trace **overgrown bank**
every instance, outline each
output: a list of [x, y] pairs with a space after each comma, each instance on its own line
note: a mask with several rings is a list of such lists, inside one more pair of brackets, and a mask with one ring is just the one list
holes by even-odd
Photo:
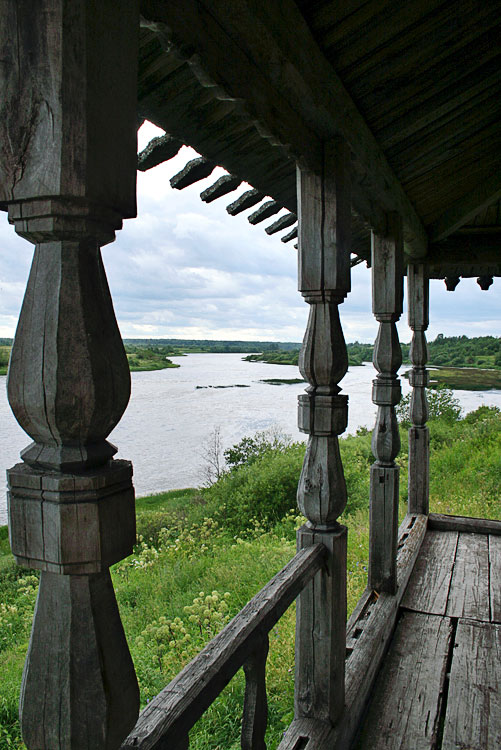
[[[227, 453], [230, 469], [209, 489], [176, 491], [138, 500], [138, 541], [133, 556], [115, 566], [113, 577], [123, 621], [140, 683], [142, 703], [153, 697], [295, 552], [295, 529], [302, 521], [295, 508], [295, 494], [305, 446], [276, 439], [274, 444], [259, 437], [245, 439]], [[443, 395], [441, 404], [432, 402], [431, 506], [433, 511], [490, 517], [499, 515], [499, 477], [501, 473], [501, 415], [498, 409], [484, 407], [460, 420], [456, 405]], [[17, 729], [18, 693], [38, 580], [36, 574], [16, 568], [9, 553], [5, 528], [0, 531], [0, 656], [4, 668], [0, 688], [0, 749], [23, 747]], [[349, 527], [348, 570], [348, 602], [351, 610], [365, 586], [368, 540], [369, 467], [372, 462], [369, 432], [364, 431], [340, 441], [350, 499], [343, 520]], [[268, 748], [275, 749], [292, 716], [294, 612], [292, 607], [272, 633], [268, 672], [270, 715]], [[190, 747], [199, 750], [237, 750], [239, 726], [243, 696], [243, 681], [240, 674], [190, 735]], [[406, 430], [402, 428], [402, 450], [398, 460], [401, 467], [401, 517], [405, 513], [407, 448]], [[405, 401], [400, 416], [405, 420]]]

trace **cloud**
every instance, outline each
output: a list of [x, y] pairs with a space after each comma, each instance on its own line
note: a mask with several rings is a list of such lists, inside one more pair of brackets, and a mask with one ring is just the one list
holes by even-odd
[[[219, 167], [206, 179], [181, 191], [170, 188], [169, 179], [198, 154], [185, 146], [175, 158], [144, 173], [138, 172], [138, 218], [126, 221], [115, 242], [103, 247], [103, 256], [120, 328], [124, 337], [221, 338], [255, 340], [302, 340], [308, 315], [308, 307], [297, 290], [297, 260], [294, 242], [283, 244], [278, 236], [269, 236], [262, 230], [284, 212], [257, 226], [251, 226], [247, 220], [248, 212], [230, 218], [225, 207], [250, 186], [245, 185], [208, 205], [199, 200], [201, 191], [226, 172]], [[447, 293], [442, 282], [431, 282], [430, 339], [438, 334], [499, 335], [500, 311], [497, 291], [482, 292], [473, 280], [463, 280], [454, 293]], [[13, 335], [31, 262], [32, 246], [17, 236], [4, 215], [0, 215], [0, 336]], [[371, 311], [370, 271], [361, 263], [352, 272], [352, 291], [341, 307], [341, 316], [346, 340], [374, 341], [378, 326]], [[163, 131], [148, 123], [139, 130], [140, 148]], [[399, 328], [401, 341], [410, 341], [405, 309]]]

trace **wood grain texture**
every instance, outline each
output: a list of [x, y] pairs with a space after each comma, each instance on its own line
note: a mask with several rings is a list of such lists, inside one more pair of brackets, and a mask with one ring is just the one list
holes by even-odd
[[267, 724], [268, 711], [266, 687], [266, 664], [269, 648], [269, 640], [267, 635], [256, 650], [243, 665], [246, 682], [241, 735], [241, 750], [266, 750], [265, 736]]
[[295, 718], [313, 718], [334, 724], [342, 713], [344, 705], [346, 639], [346, 564], [347, 528], [339, 525], [335, 531], [320, 531], [303, 526], [297, 533], [298, 548], [307, 548], [320, 542], [328, 551], [325, 567], [299, 595], [296, 611], [295, 704]]
[[63, 196], [81, 199], [116, 210], [124, 217], [136, 216], [136, 198], [135, 193], [137, 154], [136, 128], [137, 86], [137, 50], [139, 15], [139, 1], [132, 0], [118, 12], [115, 2], [108, 0], [94, 4], [92, 12], [87, 12], [87, 3], [83, 0], [67, 3], [60, 0], [41, 0], [34, 6], [27, 0], [12, 0], [2, 3], [0, 21], [0, 46], [7, 76], [3, 78], [0, 105], [0, 202]]
[[289, 564], [268, 583], [241, 611], [146, 707], [142, 712], [134, 729], [123, 743], [122, 747], [137, 750], [158, 749], [176, 741], [178, 737], [186, 736], [191, 728], [219, 694], [236, 672], [259, 646], [263, 632], [269, 632], [287, 608], [322, 565], [325, 559], [326, 551], [322, 545], [315, 545], [298, 553]]
[[372, 234], [372, 308], [379, 325], [373, 356], [373, 365], [379, 373], [373, 383], [372, 400], [378, 406], [375, 426], [372, 434], [371, 447], [376, 460], [371, 469], [370, 496], [370, 528], [369, 585], [376, 590], [395, 593], [397, 584], [396, 575], [396, 557], [399, 485], [399, 470], [394, 461], [400, 449], [400, 438], [395, 409], [401, 397], [401, 389], [397, 374], [402, 361], [401, 351], [396, 324], [402, 312], [403, 288], [403, 266], [402, 223], [399, 216], [393, 214], [388, 217], [388, 228], [385, 235]]
[[[324, 744], [317, 744], [321, 723], [317, 722], [308, 724], [306, 720], [294, 721], [285, 736], [283, 747], [296, 749], [295, 742], [300, 743], [296, 747], [308, 747], [304, 743], [310, 730], [314, 750], [345, 750], [350, 747], [372, 690], [372, 686], [392, 635], [398, 612], [400, 603], [426, 532], [427, 518], [423, 515], [408, 515], [402, 522], [399, 532], [399, 550], [397, 558], [397, 572], [398, 588], [395, 596], [383, 593], [377, 597], [370, 591], [365, 592], [348, 625], [348, 642], [355, 641], [347, 658], [345, 686], [345, 709], [335, 727], [326, 736], [320, 735]], [[355, 639], [354, 633], [360, 631]]]
[[444, 615], [446, 611], [447, 605], [449, 588], [455, 559], [458, 536], [457, 532], [450, 532], [428, 531], [423, 543], [411, 577], [402, 601], [402, 606], [407, 609], [431, 614]]
[[397, 584], [397, 559], [396, 555], [397, 547], [399, 474], [399, 468], [378, 466], [377, 462], [371, 467], [370, 484], [370, 496], [371, 500], [370, 513], [369, 573], [368, 580], [370, 587], [378, 592], [383, 590], [395, 592]]
[[431, 750], [435, 748], [439, 728], [440, 710], [452, 629], [450, 619], [417, 613], [403, 612], [381, 671], [376, 680], [368, 713], [363, 725], [361, 737], [356, 750], [398, 750], [405, 748], [416, 750]]
[[446, 531], [450, 531], [469, 532], [477, 534], [485, 534], [501, 536], [501, 521], [492, 519], [483, 519], [471, 517], [464, 517], [430, 513], [429, 516], [429, 528], [433, 530]]
[[490, 567], [489, 572], [490, 594], [491, 620], [497, 623], [501, 623], [501, 536], [489, 535], [489, 563]]
[[458, 542], [453, 574], [450, 587], [446, 613], [452, 617], [464, 617], [486, 621], [490, 621], [489, 582], [489, 565], [488, 536], [465, 533], [460, 533]]
[[[256, 118], [279, 143], [290, 147], [290, 152], [311, 168], [317, 170], [321, 160], [321, 141], [340, 135], [348, 142], [360, 165], [360, 177], [355, 188], [353, 200], [358, 213], [380, 226], [380, 202], [386, 211], [399, 210], [405, 218], [406, 236], [414, 245], [412, 252], [424, 254], [426, 239], [420, 222], [363, 120], [331, 66], [327, 63], [296, 6], [285, 0], [273, 5], [265, 5], [239, 0], [228, 14], [224, 3], [176, 2], [168, 5], [158, 2], [143, 3], [142, 13], [168, 24], [180, 48], [190, 49], [197, 48], [208, 74], [224, 88], [230, 96], [244, 98], [252, 118]], [[211, 55], [209, 45], [215, 45], [220, 53], [216, 56]]]
[[456, 750], [461, 747], [470, 750], [497, 750], [501, 745], [501, 626], [477, 622], [460, 620], [457, 630], [450, 676], [450, 682], [442, 745], [442, 750]]
[[67, 576], [42, 572], [30, 643], [21, 687], [20, 714], [23, 740], [29, 748], [53, 748], [68, 750], [76, 746], [104, 750], [116, 748], [134, 725], [139, 709], [139, 690], [113, 591], [110, 575], [109, 571], [93, 576]]
[[409, 430], [408, 495], [408, 512], [429, 513], [429, 431], [426, 425], [428, 417], [428, 406], [426, 392], [428, 381], [426, 366], [428, 356], [426, 335], [429, 319], [429, 281], [424, 264], [412, 264], [407, 267], [408, 310], [408, 323], [413, 332], [410, 351], [410, 358], [413, 366], [408, 380], [412, 387], [410, 407], [411, 426]]

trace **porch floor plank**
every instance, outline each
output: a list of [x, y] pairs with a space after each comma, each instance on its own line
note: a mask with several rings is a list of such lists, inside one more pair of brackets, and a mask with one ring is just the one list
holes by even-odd
[[455, 750], [459, 748], [468, 748], [468, 750], [498, 750], [501, 746], [501, 625], [460, 620], [457, 629], [452, 663], [442, 746], [442, 750]]
[[492, 622], [501, 623], [501, 536], [489, 535], [489, 553], [490, 575], [490, 592], [491, 618]]
[[458, 536], [458, 532], [434, 531], [428, 531], [424, 540], [411, 577], [402, 601], [402, 607], [410, 610], [432, 614], [444, 615], [446, 611], [450, 583], [454, 566]]
[[453, 573], [448, 598], [446, 614], [451, 617], [470, 618], [486, 622], [490, 621], [489, 572], [489, 561], [488, 536], [462, 532], [459, 536]]
[[416, 750], [430, 750], [435, 747], [438, 730], [442, 693], [450, 645], [452, 626], [449, 618], [412, 612], [403, 612], [382, 669], [376, 682], [362, 737], [358, 745], [358, 750], [399, 750], [404, 747]]

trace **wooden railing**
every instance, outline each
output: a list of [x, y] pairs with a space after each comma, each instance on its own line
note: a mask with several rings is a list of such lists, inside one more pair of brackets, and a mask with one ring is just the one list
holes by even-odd
[[243, 666], [246, 680], [241, 741], [242, 750], [265, 750], [264, 738], [267, 722], [267, 703], [265, 677], [269, 633], [290, 605], [325, 563], [329, 551], [321, 544], [316, 544], [300, 551], [231, 621], [142, 711], [135, 727], [122, 745], [122, 749], [147, 750], [186, 750], [189, 746], [189, 731], [214, 701], [238, 670]]

